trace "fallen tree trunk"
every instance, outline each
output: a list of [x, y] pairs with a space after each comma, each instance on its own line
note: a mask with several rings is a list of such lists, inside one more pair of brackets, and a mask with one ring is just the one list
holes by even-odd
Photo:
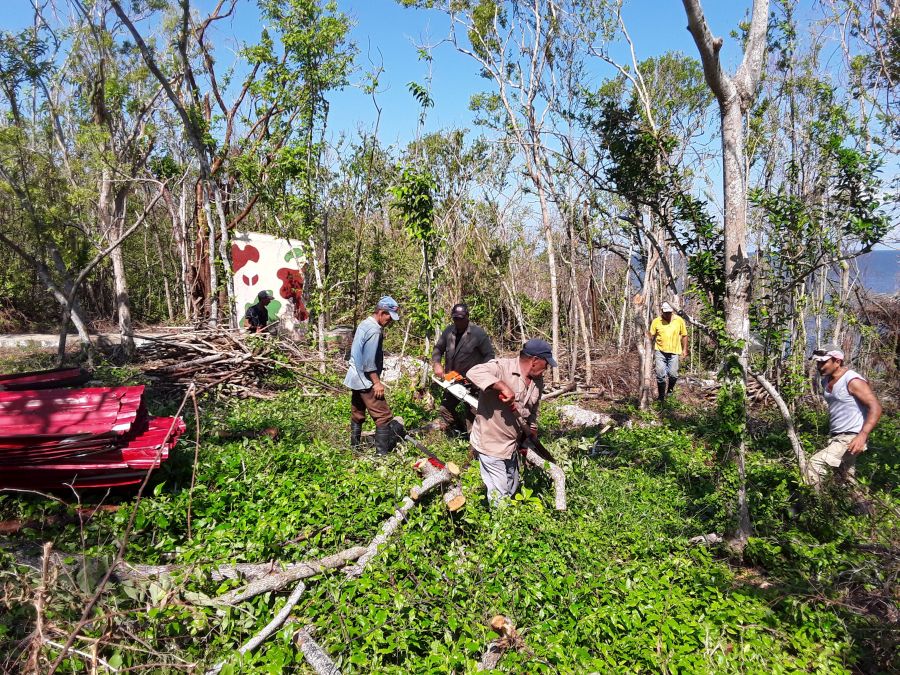
[[313, 638], [313, 626], [302, 628], [295, 633], [294, 638], [295, 644], [301, 649], [307, 662], [317, 675], [340, 675], [342, 674], [325, 651]]
[[[412, 466], [425, 478], [420, 486], [413, 487], [410, 491], [410, 497], [416, 501], [433, 488], [450, 483], [460, 475], [460, 468], [452, 462], [445, 465], [435, 458], [424, 458], [416, 461]], [[460, 486], [456, 483], [444, 492], [443, 499], [448, 509], [452, 512], [458, 511], [464, 506], [466, 501]]]
[[[315, 576], [325, 571], [342, 567], [357, 559], [366, 552], [368, 548], [359, 546], [350, 548], [320, 559], [289, 564], [283, 567], [276, 561], [264, 563], [242, 563], [220, 566], [211, 571], [211, 578], [215, 581], [230, 579], [245, 579], [251, 581], [269, 578], [291, 581]], [[169, 579], [178, 574], [189, 575], [196, 569], [197, 565], [136, 565], [123, 561], [117, 567], [111, 578], [113, 582], [130, 581], [145, 581], [151, 579]], [[75, 579], [84, 569], [94, 570], [103, 569], [103, 560], [95, 558], [87, 558], [53, 550], [50, 555], [50, 564], [55, 568], [63, 569]], [[42, 561], [37, 546], [0, 544], [0, 548], [11, 555], [17, 564], [37, 571], [41, 569]]]
[[559, 466], [537, 454], [534, 449], [526, 445], [525, 448], [526, 453], [525, 458], [527, 462], [544, 470], [550, 477], [554, 485], [555, 499], [555, 506], [556, 510], [563, 511], [567, 510], [566, 490], [565, 485], [565, 474]]

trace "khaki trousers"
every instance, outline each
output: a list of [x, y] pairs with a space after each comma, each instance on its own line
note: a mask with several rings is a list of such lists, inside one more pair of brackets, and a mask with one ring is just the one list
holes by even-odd
[[817, 490], [821, 487], [823, 479], [829, 472], [829, 467], [843, 476], [855, 477], [855, 468], [856, 456], [848, 452], [847, 448], [850, 442], [857, 434], [853, 432], [832, 435], [827, 445], [811, 457], [807, 463], [806, 482]]

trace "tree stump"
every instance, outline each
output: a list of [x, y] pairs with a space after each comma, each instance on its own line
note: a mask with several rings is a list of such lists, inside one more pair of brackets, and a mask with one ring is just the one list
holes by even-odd
[[[444, 464], [435, 458], [422, 458], [413, 463], [413, 467], [421, 474], [424, 480], [421, 485], [412, 488], [409, 496], [417, 502], [422, 496], [435, 487], [447, 484], [459, 477], [460, 473], [459, 467], [453, 463]], [[449, 511], [455, 512], [464, 507], [466, 500], [457, 481], [451, 487], [444, 492], [443, 499]]]

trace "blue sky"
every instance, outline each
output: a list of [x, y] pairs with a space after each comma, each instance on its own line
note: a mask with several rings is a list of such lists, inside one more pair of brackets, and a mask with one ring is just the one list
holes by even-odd
[[[372, 62], [384, 65], [378, 102], [382, 109], [379, 136], [384, 144], [404, 143], [415, 137], [418, 109], [407, 89], [409, 81], [425, 82], [428, 65], [418, 59], [416, 44], [437, 44], [448, 35], [448, 19], [441, 11], [404, 8], [392, 0], [338, 0], [339, 9], [353, 18], [352, 40], [358, 47], [357, 69], [351, 80], [356, 85], [362, 84], [364, 72], [372, 68]], [[456, 51], [448, 42], [434, 48], [432, 70], [432, 97], [436, 105], [428, 113], [426, 130], [454, 127], [473, 128], [468, 106], [471, 94], [490, 88], [490, 83], [478, 77], [474, 61]], [[678, 0], [633, 0], [627, 3], [623, 13], [640, 60], [674, 49], [692, 55], [697, 52], [688, 32], [682, 3]], [[372, 132], [376, 114], [371, 98], [363, 93], [357, 85], [331, 95], [329, 127], [334, 132], [354, 133], [359, 128]], [[262, 28], [255, 0], [240, 0], [234, 18], [217, 25], [221, 63], [233, 64], [238, 43], [256, 41]], [[733, 0], [706, 0], [705, 7], [714, 33], [725, 38], [724, 61], [731, 71], [739, 61], [738, 48], [728, 36], [746, 14], [751, 3]], [[21, 30], [32, 23], [31, 0], [3, 0], [4, 10], [3, 29]], [[194, 0], [194, 6], [203, 13], [215, 5], [213, 0]], [[623, 47], [616, 57], [629, 63], [630, 57]], [[612, 73], [598, 65], [598, 81]]]

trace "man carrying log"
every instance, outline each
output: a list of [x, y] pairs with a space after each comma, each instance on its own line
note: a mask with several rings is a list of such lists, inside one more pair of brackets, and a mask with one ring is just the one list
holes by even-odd
[[528, 425], [528, 433], [533, 437], [537, 436], [537, 415], [543, 387], [543, 374], [548, 365], [556, 367], [550, 344], [540, 339], [529, 339], [517, 357], [497, 359], [472, 367], [468, 372], [468, 379], [482, 391], [471, 436], [471, 442], [480, 464], [480, 473], [486, 488], [489, 503], [495, 505], [504, 497], [513, 497], [520, 483], [517, 451], [523, 440], [517, 416], [524, 417]]
[[357, 449], [361, 442], [362, 427], [367, 412], [372, 416], [376, 424], [374, 443], [378, 455], [387, 455], [406, 434], [402, 424], [395, 419], [385, 399], [385, 388], [380, 379], [383, 368], [383, 329], [393, 321], [399, 320], [399, 305], [391, 296], [384, 296], [378, 301], [374, 313], [361, 322], [356, 331], [351, 348], [348, 371], [343, 383], [351, 390], [351, 447]]
[[[452, 324], [443, 331], [433, 348], [432, 365], [434, 375], [442, 379], [446, 373], [455, 372], [464, 377], [473, 366], [486, 363], [495, 357], [494, 349], [488, 336], [482, 328], [470, 322], [468, 306], [460, 302], [451, 309]], [[448, 431], [455, 430], [462, 431], [463, 427], [458, 412], [461, 401], [448, 390], [444, 390], [439, 409], [439, 414]], [[474, 413], [468, 405], [463, 402], [465, 431], [471, 432], [475, 417]]]

